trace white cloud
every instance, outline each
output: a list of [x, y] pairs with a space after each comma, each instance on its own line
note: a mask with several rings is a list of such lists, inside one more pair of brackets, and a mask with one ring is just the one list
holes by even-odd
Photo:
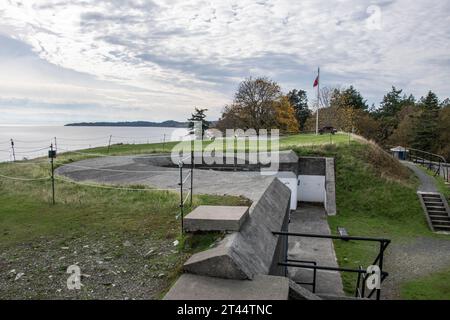
[[[128, 114], [131, 119], [139, 114], [149, 119], [185, 119], [194, 105], [212, 108], [211, 118], [217, 117], [222, 106], [232, 99], [232, 94], [241, 78], [252, 75], [268, 75], [281, 83], [286, 90], [294, 87], [308, 89], [312, 96], [311, 84], [317, 64], [321, 66], [324, 85], [355, 85], [370, 101], [378, 102], [391, 85], [396, 85], [418, 96], [433, 88], [442, 97], [449, 92], [450, 23], [449, 19], [450, 3], [446, 1], [424, 1], [388, 0], [380, 1], [340, 0], [332, 2], [326, 0], [290, 1], [286, 0], [172, 1], [22, 1], [13, 0], [0, 2], [0, 31], [29, 45], [42, 60], [10, 56], [9, 66], [16, 68], [14, 79], [0, 75], [0, 93], [2, 97], [23, 98], [52, 103], [88, 103], [138, 109], [142, 112]], [[373, 10], [367, 10], [372, 6], [379, 6], [381, 29], [368, 27], [367, 20]], [[44, 62], [57, 67], [51, 70], [33, 70]], [[76, 81], [66, 75], [69, 69], [79, 74]]]

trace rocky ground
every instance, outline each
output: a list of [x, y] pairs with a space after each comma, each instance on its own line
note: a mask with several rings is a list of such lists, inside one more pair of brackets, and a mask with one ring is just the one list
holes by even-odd
[[[84, 236], [67, 240], [63, 235], [54, 239], [41, 238], [37, 241], [32, 243], [24, 243], [13, 247], [0, 249], [0, 299], [151, 299], [158, 298], [171, 283], [171, 272], [176, 271], [180, 255], [171, 241], [157, 241], [150, 239], [144, 239], [109, 236], [105, 235], [95, 238]], [[67, 279], [71, 276], [67, 272], [67, 268], [72, 265], [80, 266], [81, 273], [81, 282], [82, 286], [80, 290], [69, 290], [67, 286]]]

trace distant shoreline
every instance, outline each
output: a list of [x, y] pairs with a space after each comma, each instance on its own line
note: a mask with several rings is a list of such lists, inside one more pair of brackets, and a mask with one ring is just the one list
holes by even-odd
[[156, 127], [179, 128], [188, 128], [188, 122], [181, 122], [170, 120], [169, 121], [159, 122], [140, 121], [122, 122], [88, 122], [72, 123], [66, 124], [63, 126], [68, 126], [91, 127]]

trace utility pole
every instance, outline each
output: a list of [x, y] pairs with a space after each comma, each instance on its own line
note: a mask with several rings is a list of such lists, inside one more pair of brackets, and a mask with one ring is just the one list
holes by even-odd
[[57, 153], [57, 139], [55, 136], [54, 139], [55, 150]]
[[16, 159], [15, 153], [14, 142], [12, 138], [10, 139], [11, 143], [12, 152], [13, 158], [13, 160], [15, 163]]

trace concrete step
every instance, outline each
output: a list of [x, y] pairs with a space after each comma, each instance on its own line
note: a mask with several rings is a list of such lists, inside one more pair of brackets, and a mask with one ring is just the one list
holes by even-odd
[[450, 231], [450, 226], [439, 225], [441, 226], [436, 226], [433, 228], [437, 231], [448, 231], [446, 232]]
[[450, 221], [440, 220], [432, 220], [432, 224], [435, 225], [449, 225], [450, 227]]
[[424, 199], [427, 198], [436, 199], [436, 198], [440, 199], [440, 195], [438, 194], [421, 194]]
[[439, 220], [440, 219], [444, 220], [449, 219], [450, 219], [450, 217], [449, 216], [445, 214], [446, 215], [429, 214], [429, 216], [432, 220], [435, 219]]
[[445, 211], [439, 210], [427, 210], [428, 214], [437, 215], [442, 215], [447, 216], [447, 213]]
[[438, 211], [445, 211], [445, 207], [443, 205], [442, 207], [438, 206], [426, 206], [429, 212], [430, 209]]
[[428, 205], [433, 205], [444, 206], [443, 202], [441, 201], [438, 202], [436, 201], [431, 202], [433, 201], [425, 201], [425, 204]]

